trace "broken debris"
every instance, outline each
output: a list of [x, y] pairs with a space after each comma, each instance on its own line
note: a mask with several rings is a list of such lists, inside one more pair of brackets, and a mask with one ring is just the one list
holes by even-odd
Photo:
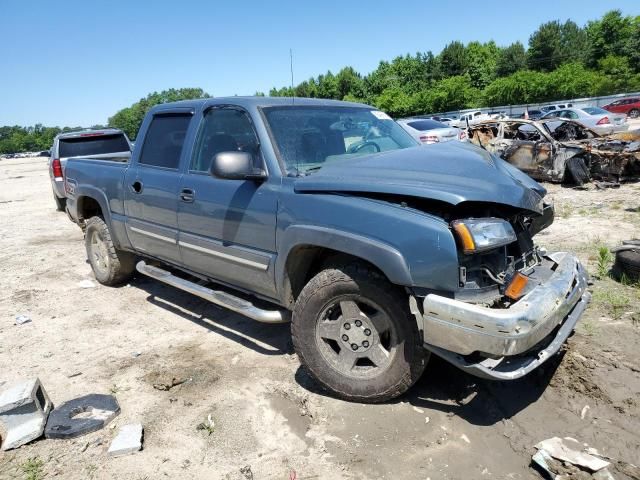
[[16, 385], [0, 393], [0, 421], [4, 426], [6, 433], [1, 450], [7, 450], [19, 447], [41, 436], [44, 430], [52, 404], [39, 379], [35, 378]]
[[142, 449], [142, 445], [143, 427], [141, 423], [136, 423], [134, 424], [128, 424], [121, 427], [117, 435], [111, 443], [108, 450], [108, 454], [115, 457], [137, 452]]
[[45, 433], [46, 438], [64, 439], [77, 437], [101, 429], [120, 413], [120, 408], [116, 398], [110, 395], [98, 394], [90, 394], [66, 402], [52, 411], [46, 424]]
[[532, 457], [533, 462], [552, 479], [556, 480], [574, 478], [587, 478], [603, 480], [609, 480], [614, 478], [607, 469], [611, 464], [601, 457], [594, 448], [588, 448], [586, 444], [582, 444], [573, 438], [568, 437], [562, 438], [554, 437], [540, 442], [535, 446], [538, 450]]
[[21, 315], [17, 315], [15, 319], [15, 324], [18, 325], [23, 325], [23, 324], [31, 322], [32, 320], [28, 315], [24, 314], [19, 314]]

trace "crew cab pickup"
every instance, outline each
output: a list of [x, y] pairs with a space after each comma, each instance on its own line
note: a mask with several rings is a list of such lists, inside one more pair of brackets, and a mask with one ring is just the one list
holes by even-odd
[[231, 97], [188, 101], [156, 106], [145, 117], [129, 163], [72, 159], [67, 163], [65, 184], [69, 216], [84, 229], [87, 254], [97, 280], [106, 286], [126, 281], [134, 270], [264, 323], [290, 322], [294, 347], [303, 365], [319, 383], [344, 399], [369, 402], [384, 401], [403, 393], [420, 377], [432, 352], [470, 373], [491, 379], [512, 380], [531, 372], [559, 350], [589, 302], [586, 271], [572, 253], [550, 253], [536, 246], [531, 238], [553, 221], [553, 207], [544, 201], [545, 189], [516, 168], [474, 145], [454, 141], [423, 147], [383, 112], [362, 104], [312, 99]]

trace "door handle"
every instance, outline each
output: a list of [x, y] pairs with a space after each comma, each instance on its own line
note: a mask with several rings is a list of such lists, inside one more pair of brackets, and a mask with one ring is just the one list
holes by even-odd
[[137, 180], [132, 184], [131, 185], [131, 189], [133, 193], [139, 194], [141, 193], [143, 189], [143, 183]]
[[180, 195], [180, 199], [184, 202], [188, 203], [192, 203], [193, 202], [195, 197], [195, 193], [193, 189], [185, 188], [181, 190]]

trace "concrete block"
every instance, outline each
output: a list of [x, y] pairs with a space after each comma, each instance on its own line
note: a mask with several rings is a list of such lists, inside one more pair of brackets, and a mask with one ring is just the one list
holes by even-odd
[[3, 391], [0, 395], [0, 419], [4, 432], [1, 447], [2, 451], [19, 447], [41, 436], [44, 430], [48, 415], [52, 407], [51, 402], [39, 379], [35, 378], [20, 383]]
[[66, 439], [73, 438], [101, 429], [113, 419], [121, 410], [115, 397], [103, 394], [91, 394], [67, 401], [52, 411], [47, 422], [44, 433], [46, 438]]
[[142, 444], [143, 426], [139, 423], [123, 425], [117, 435], [112, 441], [108, 450], [108, 454], [112, 456], [119, 456], [129, 454], [141, 450]]

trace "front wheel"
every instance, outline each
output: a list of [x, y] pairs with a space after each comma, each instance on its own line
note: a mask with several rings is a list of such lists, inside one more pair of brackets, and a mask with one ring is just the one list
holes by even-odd
[[402, 394], [416, 382], [425, 368], [428, 356], [422, 345], [416, 323], [409, 313], [407, 296], [378, 273], [358, 264], [345, 267], [337, 267], [324, 270], [311, 279], [301, 292], [295, 304], [292, 319], [292, 338], [295, 349], [302, 363], [317, 381], [338, 396], [347, 400], [373, 403], [389, 400]]
[[640, 115], [640, 110], [636, 109], [631, 109], [633, 110], [630, 110], [628, 115], [629, 115], [630, 118], [634, 118], [634, 119], [639, 117]]
[[85, 222], [85, 244], [87, 255], [96, 279], [101, 284], [110, 286], [122, 283], [132, 276], [135, 266], [135, 257], [130, 253], [118, 250], [114, 246], [109, 229], [102, 218], [96, 216], [89, 219]]

